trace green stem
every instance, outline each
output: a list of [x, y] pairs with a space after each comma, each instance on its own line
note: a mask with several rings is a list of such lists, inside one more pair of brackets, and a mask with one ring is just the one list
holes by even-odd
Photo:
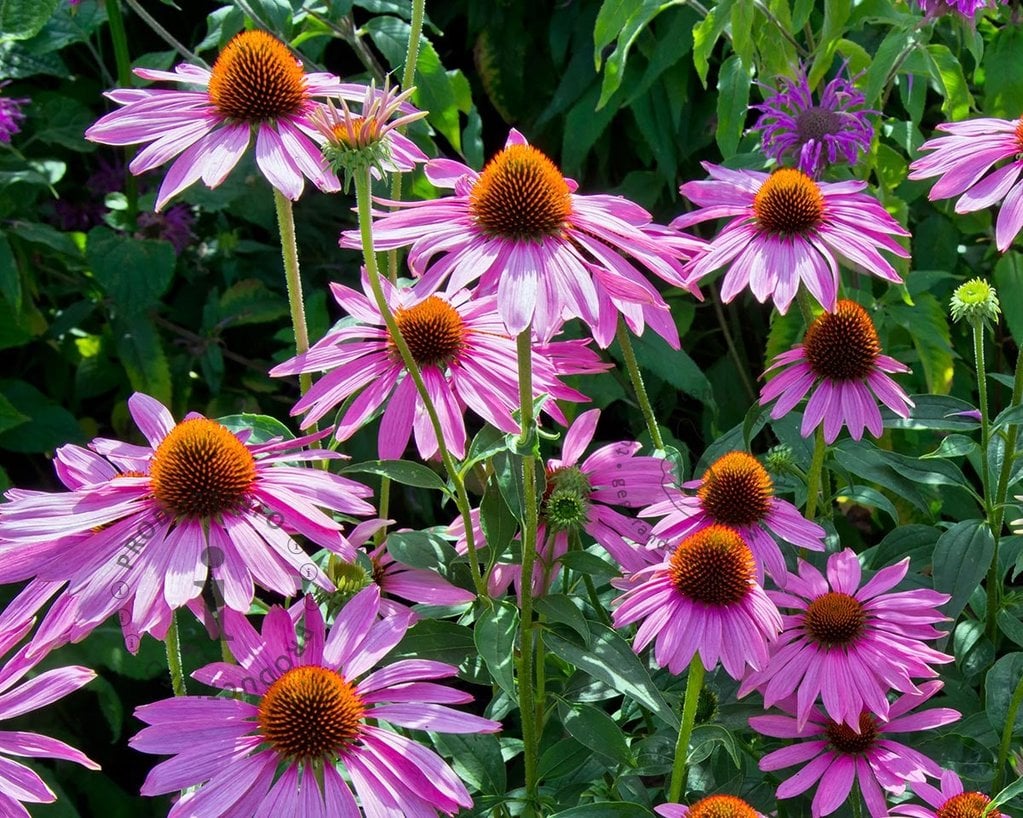
[[[379, 519], [387, 519], [389, 513], [390, 497], [391, 479], [385, 476], [381, 478], [380, 494], [380, 498], [378, 506]], [[376, 546], [383, 542], [386, 536], [386, 526], [379, 529], [375, 534], [373, 540]]]
[[686, 766], [689, 743], [695, 723], [699, 694], [702, 687], [705, 671], [699, 653], [695, 653], [689, 665], [681, 725], [675, 751], [675, 758], [670, 783], [668, 802], [678, 803], [682, 795], [686, 779]]
[[[540, 647], [534, 645], [532, 577], [537, 553], [538, 506], [535, 467], [536, 456], [531, 451], [522, 457], [523, 479], [523, 509], [520, 624], [521, 634], [518, 688], [523, 744], [527, 816], [538, 815], [538, 797], [539, 783], [537, 775], [539, 747], [539, 733], [535, 716], [537, 709], [534, 681], [534, 652], [540, 653]], [[520, 445], [531, 444], [533, 433], [532, 342], [532, 327], [528, 327], [517, 337], [517, 351], [520, 399]]]
[[751, 401], [757, 400], [757, 393], [746, 369], [744, 358], [740, 353], [728, 325], [720, 299], [716, 291], [712, 289], [711, 294], [711, 299], [715, 309], [716, 316], [731, 357], [748, 396]]
[[[414, 82], [421, 36], [425, 14], [425, 0], [412, 0], [412, 11], [408, 44], [401, 85], [403, 91], [411, 87]], [[391, 201], [399, 201], [402, 194], [403, 174], [397, 173], [392, 175], [391, 196]], [[397, 249], [388, 252], [389, 279], [393, 282], [397, 282]]]
[[1004, 775], [1018, 710], [1023, 700], [1023, 677], [1021, 677], [1010, 701], [1003, 728], [994, 779], [991, 792], [998, 793], [1003, 787]]
[[[119, 0], [107, 0], [106, 5], [110, 33], [113, 45], [119, 85], [123, 88], [132, 88], [132, 72], [126, 32]], [[126, 166], [125, 171], [125, 192], [127, 207], [126, 217], [129, 229], [135, 230], [138, 207], [138, 189], [136, 177]]]
[[165, 637], [165, 644], [168, 666], [174, 696], [186, 696], [186, 691], [183, 670], [176, 616], [172, 611], [170, 624]]
[[419, 367], [404, 338], [383, 292], [373, 244], [371, 205], [371, 180], [369, 167], [358, 170], [355, 176], [358, 216], [364, 261], [370, 286], [377, 306], [386, 324], [390, 336], [423, 402], [437, 441], [438, 449], [448, 476], [455, 488], [456, 500], [464, 526], [471, 573], [478, 597], [486, 599], [487, 593], [480, 568], [479, 557], [474, 537], [470, 512], [471, 508], [464, 481], [446, 444], [441, 423], [435, 407], [423, 380]]
[[[1008, 488], [1015, 459], [1019, 425], [1011, 424], [1007, 433], [1003, 460], [996, 490], [995, 500], [991, 516], [993, 533], [998, 540], [1004, 517]], [[1013, 391], [1009, 408], [1017, 406], [1023, 401], [1023, 348], [1018, 351], [1014, 378]]]
[[989, 470], [988, 451], [990, 440], [990, 425], [989, 421], [983, 332], [984, 328], [984, 320], [978, 319], [973, 322], [973, 343], [978, 385], [979, 410], [981, 417], [980, 467], [982, 493], [985, 516], [991, 527], [994, 540], [994, 547], [987, 577], [987, 609], [986, 624], [988, 637], [995, 643], [997, 636], [997, 618], [1002, 580], [999, 567], [998, 533], [994, 529], [991, 498], [989, 491]]
[[[310, 346], [304, 306], [292, 202], [275, 187], [272, 187], [279, 230], [283, 261], [293, 330], [297, 355], [306, 352]], [[303, 373], [299, 375], [301, 393], [305, 394], [312, 385], [312, 377], [310, 373]]]
[[814, 438], [814, 446], [810, 468], [807, 477], [807, 498], [804, 513], [805, 518], [812, 521], [816, 513], [818, 497], [821, 488], [826, 448], [823, 432], [823, 426], [818, 426]]
[[627, 328], [623, 319], [619, 317], [616, 336], [631, 380], [654, 448], [658, 450], [664, 450], [664, 444], [656, 418], [646, 390]]

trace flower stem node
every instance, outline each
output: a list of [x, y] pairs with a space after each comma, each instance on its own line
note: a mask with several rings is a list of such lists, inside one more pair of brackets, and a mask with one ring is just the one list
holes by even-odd
[[971, 324], [989, 321], [996, 321], [1001, 311], [995, 288], [982, 279], [974, 278], [959, 286], [955, 291], [950, 302], [950, 309], [953, 320], [957, 322], [965, 319]]

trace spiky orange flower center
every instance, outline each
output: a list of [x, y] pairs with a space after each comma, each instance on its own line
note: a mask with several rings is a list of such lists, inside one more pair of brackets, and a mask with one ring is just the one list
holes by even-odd
[[745, 452], [733, 451], [719, 458], [704, 473], [698, 493], [704, 511], [716, 522], [733, 526], [751, 525], [762, 521], [770, 511], [773, 492], [773, 483], [767, 472], [753, 456]]
[[569, 187], [559, 170], [545, 154], [530, 145], [514, 144], [503, 149], [488, 162], [470, 192], [469, 211], [481, 229], [487, 234], [515, 240], [539, 240], [545, 237], [561, 235], [571, 212], [571, 199]]
[[766, 179], [754, 197], [753, 210], [757, 225], [765, 232], [782, 236], [806, 234], [818, 226], [824, 216], [824, 199], [818, 184], [807, 174], [792, 168], [784, 168], [776, 171]]
[[1015, 129], [1015, 137], [1017, 142], [1019, 154], [1023, 154], [1023, 118], [1021, 118], [1018, 123]]
[[317, 666], [300, 666], [287, 671], [270, 686], [259, 703], [258, 722], [261, 734], [274, 750], [284, 759], [297, 761], [336, 757], [358, 738], [366, 709], [354, 686], [333, 670]]
[[691, 535], [680, 542], [670, 560], [669, 575], [677, 590], [691, 599], [713, 605], [725, 606], [741, 602], [748, 594], [755, 575], [755, 562], [751, 551], [737, 532], [724, 526], [713, 525]]
[[749, 804], [740, 798], [728, 795], [713, 795], [704, 798], [691, 805], [688, 814], [689, 818], [757, 818], [757, 813]]
[[[989, 797], [979, 792], [962, 792], [950, 798], [936, 810], [936, 818], [979, 818], [990, 801]], [[1001, 818], [1001, 813], [996, 809], [987, 814], [992, 818]]]
[[284, 43], [263, 31], [245, 31], [234, 37], [220, 53], [212, 68], [208, 91], [210, 100], [220, 114], [229, 119], [251, 123], [259, 123], [298, 113], [307, 99], [302, 67]]
[[881, 350], [875, 327], [866, 310], [858, 304], [849, 300], [839, 300], [833, 313], [824, 313], [812, 322], [804, 335], [803, 346], [807, 362], [814, 374], [821, 378], [838, 381], [863, 380], [873, 372]]
[[156, 449], [149, 469], [153, 494], [159, 503], [176, 517], [206, 518], [241, 508], [257, 476], [256, 464], [251, 453], [228, 429], [215, 421], [204, 418], [194, 418], [183, 421], [175, 426]]
[[859, 719], [859, 733], [856, 733], [849, 725], [829, 721], [825, 728], [825, 736], [833, 748], [839, 752], [853, 755], [865, 752], [871, 748], [877, 740], [879, 734], [877, 722], [868, 712], [862, 712]]
[[861, 603], [852, 596], [841, 592], [829, 592], [812, 600], [804, 614], [803, 625], [808, 636], [819, 644], [829, 647], [845, 645], [851, 642], [862, 633], [866, 623], [866, 613]]
[[465, 348], [467, 331], [463, 319], [451, 304], [437, 296], [431, 296], [418, 304], [408, 308], [401, 308], [396, 311], [395, 318], [402, 336], [418, 366], [434, 365], [444, 367]]

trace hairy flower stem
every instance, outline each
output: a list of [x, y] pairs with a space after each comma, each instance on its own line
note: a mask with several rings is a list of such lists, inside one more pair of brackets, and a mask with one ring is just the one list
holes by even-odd
[[487, 599], [487, 592], [481, 572], [478, 552], [475, 542], [470, 514], [471, 507], [462, 476], [446, 444], [441, 423], [435, 407], [423, 380], [419, 367], [402, 335], [383, 291], [380, 280], [381, 276], [373, 246], [371, 204], [371, 180], [369, 167], [364, 167], [355, 174], [355, 180], [358, 216], [363, 254], [368, 279], [377, 306], [387, 326], [389, 333], [422, 400], [433, 428], [444, 467], [455, 489], [455, 500], [464, 524], [470, 568], [477, 595], [483, 599]]
[[818, 497], [822, 489], [823, 471], [826, 449], [823, 433], [823, 427], [819, 426], [815, 432], [813, 453], [810, 467], [807, 477], [807, 498], [804, 513], [804, 518], [813, 521], [817, 508]]
[[1002, 789], [1004, 781], [1004, 775], [1018, 711], [1023, 699], [1023, 678], [1021, 678], [1016, 687], [1010, 701], [1006, 715], [1000, 742], [996, 767], [992, 787], [992, 794], [998, 793]]
[[979, 408], [981, 419], [980, 466], [982, 491], [985, 515], [991, 528], [994, 541], [994, 547], [987, 578], [987, 608], [986, 625], [988, 638], [995, 642], [997, 637], [997, 614], [1000, 601], [1001, 583], [1002, 579], [999, 567], [999, 532], [994, 527], [992, 499], [989, 493], [989, 473], [988, 450], [990, 439], [990, 429], [987, 394], [986, 370], [983, 341], [984, 321], [978, 316], [972, 322], [974, 353], [977, 376]]
[[[108, 0], [105, 6], [107, 12], [109, 29], [113, 45], [119, 85], [123, 88], [132, 88], [131, 62], [127, 42], [127, 37], [119, 0]], [[129, 229], [135, 230], [138, 207], [138, 189], [136, 176], [126, 166], [125, 171], [125, 194], [127, 207], [126, 214]]]
[[[401, 90], [409, 89], [413, 85], [418, 58], [419, 48], [425, 13], [425, 0], [412, 0], [412, 11], [407, 51], [401, 83]], [[397, 173], [392, 176], [391, 201], [399, 201], [402, 194], [403, 174]], [[397, 282], [397, 249], [388, 252], [388, 272], [391, 282]]]
[[[1005, 506], [1012, 470], [1016, 457], [1016, 446], [1019, 428], [1018, 424], [1010, 424], [1005, 439], [1005, 448], [991, 515], [992, 530], [997, 542], [999, 538], [1005, 511]], [[1023, 349], [1018, 351], [1011, 402], [1008, 408], [1017, 407], [1023, 400]]]
[[671, 777], [668, 801], [674, 803], [681, 801], [686, 779], [686, 766], [689, 744], [694, 727], [700, 691], [702, 687], [705, 670], [698, 652], [693, 655], [688, 669], [687, 682], [683, 707], [682, 720], [676, 745], [674, 762]]
[[184, 696], [186, 693], [176, 616], [172, 610], [170, 622], [165, 638], [165, 644], [168, 666], [174, 696]]
[[656, 418], [646, 390], [627, 328], [623, 319], [619, 316], [616, 335], [631, 380], [654, 447], [658, 450], [664, 450], [664, 444]]
[[[273, 194], [279, 230], [283, 262], [296, 350], [297, 355], [306, 352], [310, 346], [304, 306], [293, 211], [291, 200], [274, 187]], [[312, 377], [310, 373], [303, 373], [299, 375], [301, 393], [305, 394], [312, 385]]]
[[542, 713], [542, 702], [536, 702], [534, 658], [536, 653], [537, 668], [544, 661], [542, 643], [534, 638], [532, 579], [537, 550], [538, 509], [534, 447], [532, 368], [532, 326], [519, 333], [517, 340], [517, 351], [520, 403], [520, 447], [530, 446], [522, 458], [523, 480], [521, 595], [520, 626], [521, 634], [518, 681], [519, 706], [522, 728], [527, 816], [539, 816], [538, 800], [539, 782], [537, 777], [540, 733], [537, 712]]

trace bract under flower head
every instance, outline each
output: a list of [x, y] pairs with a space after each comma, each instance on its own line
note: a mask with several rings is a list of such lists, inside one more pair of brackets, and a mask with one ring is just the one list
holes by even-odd
[[[429, 294], [449, 279], [448, 290], [457, 290], [479, 279], [481, 294], [497, 294], [498, 309], [507, 331], [515, 336], [530, 326], [543, 342], [550, 339], [566, 319], [579, 317], [590, 327], [599, 346], [607, 347], [614, 337], [620, 314], [634, 333], [641, 334], [647, 325], [678, 349], [678, 333], [664, 299], [645, 277], [648, 272], [677, 287], [694, 290], [682, 272], [682, 262], [703, 247], [700, 241], [651, 222], [650, 213], [619, 196], [576, 194], [577, 183], [565, 177], [549, 158], [512, 129], [505, 147], [479, 172], [453, 160], [437, 159], [427, 162], [426, 175], [435, 186], [454, 189], [454, 195], [424, 202], [381, 202], [398, 209], [377, 218], [373, 227], [376, 250], [389, 250], [410, 245], [409, 266], [422, 279], [418, 287]], [[355, 230], [341, 236], [341, 247], [361, 248], [361, 237]]]
[[980, 278], [974, 278], [962, 284], [954, 291], [950, 304], [950, 309], [953, 320], [957, 322], [964, 319], [973, 324], [997, 321], [998, 316], [1001, 312], [998, 297], [995, 288]]

